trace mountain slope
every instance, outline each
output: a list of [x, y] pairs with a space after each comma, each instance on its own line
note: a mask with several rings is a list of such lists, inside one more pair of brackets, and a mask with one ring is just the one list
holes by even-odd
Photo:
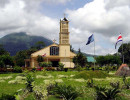
[[28, 35], [24, 32], [21, 32], [17, 33], [13, 33], [5, 36], [0, 39], [0, 45], [1, 43], [4, 47], [6, 51], [7, 50], [13, 57], [16, 53], [17, 52], [23, 50], [29, 49], [32, 45], [33, 46], [36, 42], [40, 41], [43, 41], [45, 44], [47, 46], [53, 43], [52, 41], [44, 37], [36, 36], [32, 36]]

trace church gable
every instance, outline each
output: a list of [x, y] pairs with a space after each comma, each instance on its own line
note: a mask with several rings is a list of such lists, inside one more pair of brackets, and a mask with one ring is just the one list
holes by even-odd
[[39, 55], [44, 56], [42, 55], [50, 56], [50, 48], [55, 47], [60, 47], [56, 44], [51, 44], [53, 45], [50, 45], [42, 49], [31, 54], [32, 57], [37, 57]]

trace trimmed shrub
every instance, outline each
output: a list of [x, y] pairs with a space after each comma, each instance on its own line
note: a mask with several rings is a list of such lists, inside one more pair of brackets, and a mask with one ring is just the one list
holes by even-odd
[[47, 67], [52, 67], [52, 62], [48, 62], [47, 65]]
[[22, 68], [19, 66], [14, 66], [14, 68], [13, 68], [15, 73], [22, 73]]
[[105, 77], [109, 76], [109, 74], [102, 71], [83, 71], [78, 74], [73, 77], [76, 78], [81, 78], [85, 79], [98, 78], [107, 78]]
[[64, 64], [60, 62], [59, 61], [58, 68], [59, 66], [59, 70], [63, 70], [64, 66]]
[[42, 67], [48, 67], [48, 66], [47, 62], [41, 62], [40, 65]]
[[110, 88], [108, 89], [104, 87], [101, 87], [95, 86], [96, 94], [96, 100], [120, 100], [120, 96], [118, 95], [121, 91], [119, 89], [115, 88], [114, 89]]
[[63, 100], [74, 100], [82, 94], [78, 92], [80, 91], [76, 91], [75, 88], [73, 88], [70, 84], [69, 86], [65, 85], [56, 85], [56, 87], [54, 89], [54, 93], [58, 95], [58, 96], [63, 98]]

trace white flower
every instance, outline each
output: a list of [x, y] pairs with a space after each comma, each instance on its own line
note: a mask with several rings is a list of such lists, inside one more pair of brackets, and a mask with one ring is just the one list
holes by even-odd
[[17, 80], [26, 80], [26, 77], [18, 76], [14, 79]]
[[61, 79], [56, 79], [53, 81], [61, 83], [64, 81]]
[[87, 80], [81, 79], [75, 79], [75, 81], [80, 82], [85, 82]]
[[0, 83], [5, 82], [5, 80], [0, 80]]
[[6, 77], [0, 77], [0, 79], [1, 79], [5, 80], [13, 78], [12, 76], [8, 76]]
[[76, 75], [70, 75], [70, 77], [74, 77]]
[[69, 76], [65, 75], [57, 75], [58, 78], [67, 78]]

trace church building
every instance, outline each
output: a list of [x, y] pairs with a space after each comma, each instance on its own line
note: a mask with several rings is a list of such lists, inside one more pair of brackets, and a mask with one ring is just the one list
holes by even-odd
[[69, 22], [67, 18], [65, 16], [64, 18], [60, 20], [60, 27], [59, 40], [59, 44], [56, 44], [54, 39], [53, 44], [46, 47], [42, 49], [31, 54], [31, 55], [30, 59], [26, 59], [25, 62], [25, 67], [29, 67], [27, 66], [33, 67], [37, 67], [38, 65], [37, 59], [38, 55], [42, 56], [43, 57], [45, 62], [52, 62], [52, 66], [54, 67], [58, 67], [58, 63], [60, 62], [64, 64], [64, 68], [74, 68], [73, 57], [77, 55], [76, 54], [70, 51], [70, 47], [69, 34], [70, 34], [69, 31]]

